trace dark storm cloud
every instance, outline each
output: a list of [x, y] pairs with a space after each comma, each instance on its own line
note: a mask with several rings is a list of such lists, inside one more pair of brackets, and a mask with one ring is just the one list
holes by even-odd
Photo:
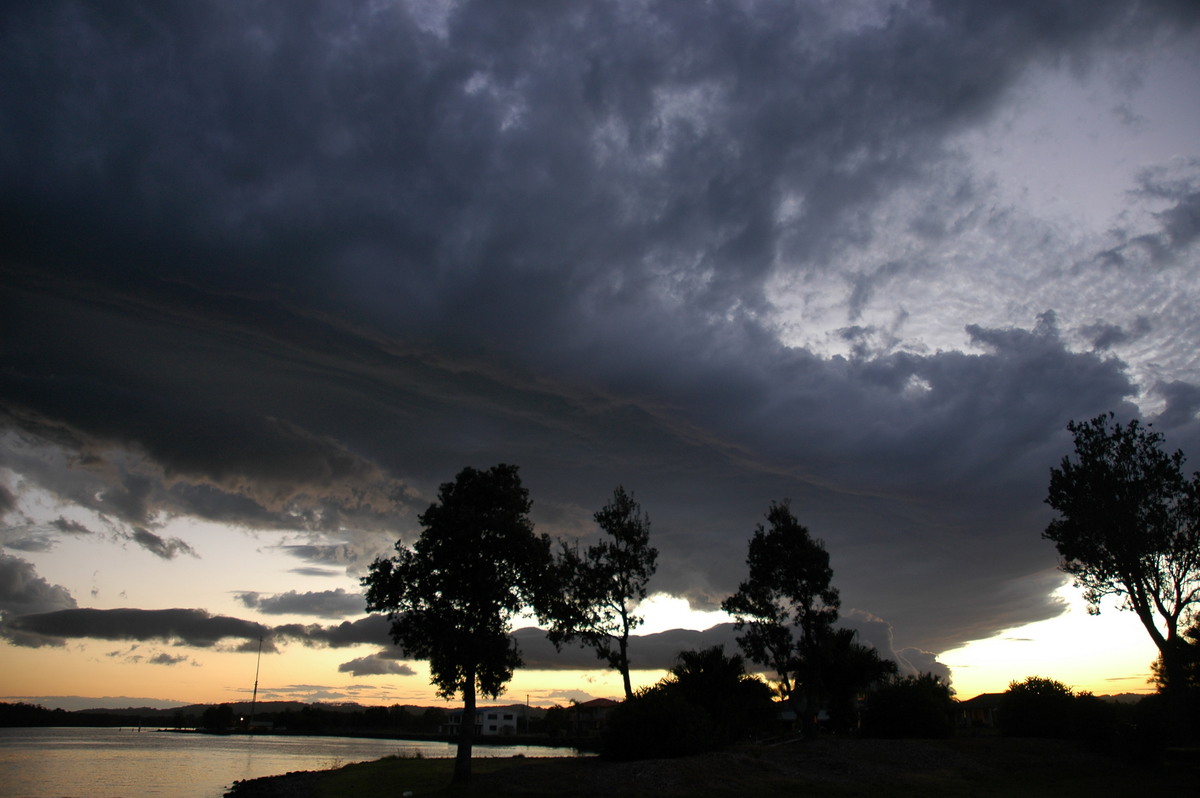
[[280, 546], [281, 550], [292, 556], [315, 563], [327, 564], [350, 565], [358, 562], [361, 558], [361, 554], [352, 547], [343, 543], [336, 544], [316, 544], [290, 545]]
[[1128, 343], [1142, 336], [1151, 331], [1151, 322], [1145, 317], [1140, 317], [1135, 322], [1133, 330], [1128, 330], [1118, 325], [1106, 324], [1087, 325], [1080, 330], [1091, 342], [1094, 349], [1100, 351], [1109, 350], [1115, 345]]
[[365, 598], [359, 593], [350, 594], [340, 588], [330, 591], [313, 591], [301, 593], [294, 591], [266, 596], [253, 592], [240, 593], [237, 597], [246, 607], [267, 614], [290, 614], [313, 615], [325, 618], [339, 618], [351, 615], [360, 615], [365, 609]]
[[838, 626], [854, 630], [857, 634], [855, 640], [858, 644], [873, 648], [877, 651], [880, 657], [895, 662], [898, 668], [898, 674], [902, 676], [915, 676], [925, 674], [934, 674], [948, 684], [952, 682], [952, 676], [948, 667], [942, 663], [937, 661], [935, 653], [913, 648], [896, 649], [892, 625], [885, 620], [860, 611], [852, 610], [839, 617]]
[[[675, 630], [647, 635], [633, 635], [630, 644], [631, 669], [658, 670], [670, 668], [681, 651], [700, 649], [723, 644], [728, 652], [737, 649], [731, 624], [723, 624], [705, 631]], [[558, 652], [542, 630], [530, 627], [514, 631], [512, 637], [520, 651], [524, 667], [537, 670], [577, 669], [586, 670], [605, 667], [596, 655], [594, 649], [577, 646], [565, 646]]]
[[[225, 640], [233, 641], [243, 651], [256, 651], [260, 638], [269, 641], [264, 650], [275, 650], [272, 641], [279, 639], [296, 641], [311, 646], [344, 647], [363, 644], [387, 646], [391, 643], [387, 618], [374, 615], [332, 626], [288, 624], [273, 627], [246, 620], [212, 614], [200, 609], [143, 610], [139, 609], [74, 609], [76, 603], [62, 588], [52, 587], [36, 577], [26, 563], [7, 556], [2, 563], [6, 571], [25, 578], [13, 580], [12, 584], [20, 588], [11, 590], [4, 633], [22, 634], [32, 641], [39, 637], [56, 640], [82, 638], [109, 640], [170, 641], [207, 649]], [[55, 611], [35, 611], [54, 604], [55, 599], [72, 608]], [[23, 608], [35, 607], [34, 614], [19, 614]], [[15, 560], [16, 566], [10, 567], [8, 560]]]
[[[631, 667], [636, 670], [666, 670], [673, 666], [681, 652], [721, 646], [728, 652], [738, 652], [737, 633], [732, 624], [720, 624], [703, 631], [680, 629], [631, 637], [630, 646]], [[892, 625], [881, 619], [858, 611], [850, 611], [840, 619], [838, 625], [857, 632], [856, 642], [875, 649], [884, 658], [896, 662], [902, 675], [933, 673], [949, 681], [949, 668], [936, 660], [932, 653], [913, 648], [897, 650], [894, 646]], [[519, 649], [525, 668], [546, 670], [573, 669], [585, 670], [599, 667], [594, 649], [577, 646], [566, 646], [558, 652], [542, 630], [530, 627], [516, 630], [512, 636]], [[758, 666], [747, 664], [752, 670]]]
[[[215, 616], [203, 610], [193, 609], [146, 610], [136, 609], [117, 609], [105, 610], [81, 608], [26, 615], [14, 618], [6, 624], [5, 631], [35, 639], [39, 637], [49, 640], [79, 638], [108, 640], [177, 641], [187, 645], [208, 648], [227, 638], [247, 640], [255, 640], [269, 633], [270, 629], [259, 624], [225, 616]], [[16, 638], [11, 638], [15, 644], [29, 645]]]
[[[183, 3], [130, 10], [67, 2], [11, 4], [0, 14], [0, 335], [0, 409], [9, 435], [0, 463], [60, 500], [96, 513], [157, 555], [185, 553], [186, 542], [159, 537], [155, 519], [182, 515], [257, 529], [305, 530], [315, 541], [288, 550], [308, 562], [354, 569], [413, 532], [437, 485], [466, 464], [519, 463], [545, 529], [576, 534], [617, 482], [635, 489], [654, 520], [661, 567], [653, 585], [711, 607], [737, 585], [746, 541], [770, 500], [791, 497], [798, 515], [828, 544], [846, 604], [887, 618], [902, 642], [934, 650], [1054, 613], [1051, 549], [1040, 540], [1046, 472], [1066, 448], [1065, 421], [1128, 406], [1135, 389], [1122, 362], [1101, 356], [1102, 331], [1093, 354], [1070, 351], [1051, 316], [967, 329], [976, 353], [878, 351], [865, 321], [851, 334], [855, 357], [826, 357], [781, 343], [770, 290], [773, 278], [820, 280], [878, 235], [872, 210], [954, 160], [950, 138], [988, 119], [1032, 66], [1085, 68], [1097, 49], [1144, 42], [1195, 23], [1189, 4], [1108, 2], [944, 3], [878, 8], [816, 3], [501, 3], [459, 2], [439, 27], [397, 5], [314, 1], [303, 8]], [[1126, 260], [1136, 245], [1177, 255], [1195, 240], [1193, 191], [1148, 172], [1142, 190], [1172, 197], [1156, 231], [1112, 250]], [[334, 627], [287, 625], [275, 633], [318, 644], [386, 643], [386, 627], [371, 619]], [[916, 264], [895, 259], [850, 277], [849, 323]], [[912, 226], [927, 241], [952, 236], [954, 220], [930, 210]], [[966, 181], [941, 203], [981, 203]], [[213, 618], [173, 635], [208, 642]], [[653, 662], [675, 654], [665, 637], [647, 644]], [[114, 620], [98, 615], [43, 619], [47, 635], [71, 619]], [[157, 615], [122, 619], [153, 631]]]
[[306, 645], [325, 646], [336, 648], [365, 644], [386, 646], [391, 644], [390, 624], [383, 615], [370, 615], [354, 621], [346, 621], [332, 626], [292, 624], [287, 624], [274, 627], [273, 632], [277, 636], [298, 641]]
[[151, 664], [164, 665], [170, 666], [185, 663], [189, 661], [189, 657], [183, 655], [173, 656], [165, 652], [161, 652], [149, 658], [147, 662]]
[[172, 538], [166, 539], [148, 530], [141, 528], [134, 528], [131, 539], [140, 546], [155, 555], [165, 560], [173, 559], [180, 554], [187, 554], [195, 557], [199, 555], [185, 542], [178, 538]]
[[1164, 249], [1183, 250], [1200, 236], [1200, 184], [1195, 175], [1200, 166], [1200, 158], [1180, 158], [1168, 166], [1157, 166], [1143, 170], [1140, 175], [1141, 194], [1174, 203], [1156, 215], [1162, 226], [1160, 246]]
[[[1180, 428], [1185, 431], [1190, 430], [1194, 439], [1197, 433], [1195, 420], [1200, 412], [1200, 386], [1176, 381], [1157, 388], [1166, 401], [1166, 408], [1156, 417], [1155, 422], [1160, 431]], [[1184, 445], [1187, 451], [1193, 452], [1193, 459], [1189, 461], [1189, 466], [1193, 468], [1200, 466], [1199, 453], [1185, 441], [1174, 440], [1174, 449]]]
[[5, 548], [17, 551], [30, 552], [43, 552], [50, 551], [54, 546], [54, 542], [46, 537], [36, 536], [29, 536], [27, 537], [18, 537], [6, 539], [3, 545]]
[[19, 558], [0, 553], [0, 635], [20, 645], [35, 647], [42, 645], [59, 645], [63, 641], [55, 635], [44, 639], [35, 635], [27, 634], [11, 626], [13, 619], [29, 614], [68, 610], [77, 607], [76, 601], [67, 589], [59, 585], [53, 585], [37, 574], [32, 564]]
[[1146, 168], [1139, 173], [1137, 189], [1131, 193], [1137, 197], [1151, 200], [1167, 206], [1153, 214], [1155, 225], [1151, 230], [1122, 228], [1115, 231], [1121, 243], [1098, 254], [1097, 261], [1102, 264], [1131, 270], [1162, 267], [1187, 258], [1200, 236], [1200, 157], [1174, 159], [1170, 164]]
[[107, 657], [120, 660], [125, 663], [134, 664], [145, 663], [155, 665], [162, 665], [171, 666], [191, 662], [194, 666], [199, 664], [190, 659], [187, 655], [173, 655], [166, 652], [160, 652], [153, 654], [134, 653], [139, 650], [139, 645], [135, 644], [127, 650], [117, 650], [106, 653]]
[[80, 536], [94, 534], [88, 527], [80, 523], [60, 516], [60, 517], [50, 522], [50, 524], [54, 529], [67, 534]]
[[377, 654], [355, 659], [339, 665], [338, 671], [356, 676], [385, 675], [392, 675], [411, 676], [417, 673], [409, 666]]
[[290, 569], [290, 572], [303, 576], [324, 577], [337, 577], [343, 575], [344, 571], [341, 571], [311, 567], [304, 567], [300, 568]]
[[16, 509], [16, 497], [6, 484], [0, 483], [0, 519]]

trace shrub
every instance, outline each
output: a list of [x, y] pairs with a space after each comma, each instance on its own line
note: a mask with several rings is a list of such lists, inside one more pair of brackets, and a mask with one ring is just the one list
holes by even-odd
[[678, 691], [661, 683], [656, 686], [640, 690], [610, 713], [602, 742], [602, 755], [616, 759], [634, 759], [676, 757], [708, 751], [717, 747], [718, 740], [708, 715], [704, 710], [686, 701]]
[[925, 674], [918, 677], [907, 677], [891, 680], [880, 687], [867, 698], [861, 732], [866, 736], [890, 738], [942, 738], [951, 736], [954, 728], [953, 716], [955, 704], [950, 687], [931, 674]]
[[739, 655], [726, 655], [721, 646], [701, 650], [681, 652], [669, 676], [653, 687], [639, 692], [611, 712], [602, 748], [604, 755], [624, 759], [678, 756], [702, 752], [744, 739], [773, 724], [777, 715], [770, 687], [757, 678], [746, 674], [743, 658]]
[[1001, 731], [1007, 736], [1053, 738], [1063, 739], [1073, 736], [1076, 697], [1070, 688], [1057, 681], [1032, 675], [1022, 682], [1012, 682], [1004, 694], [999, 710], [998, 721]]
[[744, 658], [738, 654], [726, 655], [722, 645], [701, 650], [681, 652], [667, 679], [660, 683], [662, 687], [675, 692], [686, 702], [706, 713], [719, 743], [732, 743], [745, 739], [775, 723], [777, 715], [772, 689], [760, 679], [746, 674]]

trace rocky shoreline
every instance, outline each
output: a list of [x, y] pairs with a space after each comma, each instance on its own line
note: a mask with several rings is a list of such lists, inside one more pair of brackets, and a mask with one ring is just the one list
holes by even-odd
[[314, 790], [314, 786], [324, 773], [323, 771], [295, 771], [289, 773], [234, 782], [230, 790], [225, 793], [226, 798], [310, 798]]

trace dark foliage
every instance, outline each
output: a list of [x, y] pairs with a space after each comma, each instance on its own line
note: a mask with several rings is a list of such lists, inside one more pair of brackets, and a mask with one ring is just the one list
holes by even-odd
[[653, 687], [641, 690], [614, 710], [610, 715], [603, 742], [603, 753], [610, 758], [629, 759], [681, 756], [709, 751], [747, 738], [773, 727], [777, 713], [771, 688], [759, 679], [746, 673], [741, 655], [727, 656], [720, 646], [697, 651], [681, 652], [669, 675]]
[[616, 759], [645, 759], [683, 756], [706, 752], [718, 747], [717, 737], [708, 714], [700, 707], [690, 703], [677, 691], [661, 683], [638, 691], [609, 714], [602, 742], [602, 752], [605, 757]]
[[1100, 599], [1115, 595], [1136, 614], [1161, 654], [1160, 680], [1181, 711], [1188, 678], [1188, 645], [1179, 632], [1200, 603], [1200, 473], [1184, 479], [1182, 451], [1168, 454], [1162, 450], [1163, 437], [1134, 420], [1122, 426], [1110, 413], [1085, 422], [1072, 422], [1068, 426], [1074, 437], [1074, 457], [1064, 457], [1059, 468], [1052, 468], [1047, 503], [1059, 513], [1042, 535], [1054, 542], [1062, 559], [1061, 568], [1075, 578], [1093, 612], [1098, 612]]
[[[1193, 709], [1200, 698], [1200, 619], [1194, 619], [1191, 626], [1182, 633], [1177, 646], [1178, 656], [1178, 673], [1181, 680], [1181, 690], [1188, 692], [1189, 702]], [[1161, 653], [1152, 664], [1153, 681], [1160, 691], [1166, 691], [1168, 686], [1167, 676], [1163, 658]]]
[[828, 710], [830, 730], [837, 733], [848, 733], [856, 730], [861, 724], [856, 700], [870, 688], [897, 674], [896, 662], [880, 657], [877, 649], [856, 643], [857, 631], [846, 629], [831, 629], [818, 636], [817, 645], [810, 649], [806, 667], [810, 680], [819, 683]]
[[201, 717], [201, 725], [206, 731], [215, 732], [222, 732], [230, 730], [234, 725], [235, 712], [230, 704], [222, 704], [215, 706], [211, 706], [204, 710]]
[[[396, 542], [397, 557], [372, 562], [369, 576], [363, 578], [369, 611], [387, 611], [394, 642], [409, 656], [429, 661], [432, 680], [441, 696], [463, 695], [464, 718], [474, 717], [477, 692], [496, 698], [522, 661], [510, 638], [512, 617], [527, 607], [543, 612], [549, 600], [550, 539], [535, 534], [528, 516], [531, 503], [516, 466], [500, 464], [486, 471], [464, 468], [453, 482], [441, 484], [437, 500], [419, 518], [424, 529], [412, 549]], [[467, 781], [470, 775], [473, 723], [462, 723], [455, 774], [456, 781]]]
[[[139, 726], [143, 725], [143, 718], [138, 715], [116, 714], [104, 712], [71, 712], [61, 709], [50, 710], [40, 705], [17, 702], [19, 703], [0, 703], [0, 727], [106, 727]], [[148, 724], [158, 723], [153, 719], [145, 719]]]
[[1012, 682], [1004, 695], [999, 709], [998, 720], [1001, 731], [1008, 736], [1064, 739], [1074, 736], [1077, 727], [1075, 718], [1076, 696], [1068, 687], [1055, 680], [1032, 676], [1021, 682]]
[[718, 743], [731, 743], [745, 739], [774, 725], [777, 714], [772, 688], [760, 679], [746, 673], [744, 659], [739, 654], [725, 655], [723, 645], [701, 650], [681, 652], [666, 681], [667, 686], [678, 693], [687, 703], [705, 710]]
[[580, 552], [565, 545], [556, 565], [558, 588], [551, 614], [550, 640], [557, 646], [576, 640], [595, 649], [597, 656], [621, 673], [626, 699], [632, 696], [628, 647], [631, 630], [643, 622], [633, 609], [647, 596], [646, 585], [656, 569], [657, 550], [649, 544], [650, 521], [630, 494], [618, 485], [610, 503], [594, 514], [594, 520], [609, 538]]
[[568, 709], [557, 705], [547, 709], [543, 718], [538, 722], [535, 731], [552, 736], [559, 736], [569, 733], [571, 726], [571, 717]]
[[747, 561], [749, 575], [736, 592], [722, 603], [722, 608], [735, 618], [735, 627], [740, 633], [738, 643], [751, 661], [772, 669], [777, 674], [781, 692], [798, 715], [813, 718], [813, 711], [805, 712], [799, 699], [802, 693], [809, 710], [817, 706], [822, 688], [815, 649], [836, 620], [840, 600], [838, 592], [831, 584], [832, 570], [822, 541], [812, 538], [807, 528], [798, 522], [786, 500], [782, 503], [772, 503], [766, 516], [768, 525], [759, 524], [749, 543]]
[[956, 705], [951, 688], [931, 673], [919, 676], [894, 679], [881, 686], [868, 696], [862, 722], [862, 732], [865, 736], [889, 738], [944, 738], [953, 735], [955, 722], [954, 717]]

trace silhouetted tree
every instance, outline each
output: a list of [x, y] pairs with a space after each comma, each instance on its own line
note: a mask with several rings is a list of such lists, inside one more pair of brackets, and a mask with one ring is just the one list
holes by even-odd
[[1122, 714], [1132, 715], [1132, 707], [1122, 707], [1118, 703], [1102, 699], [1089, 692], [1081, 692], [1075, 694], [1072, 710], [1072, 737], [1087, 743], [1090, 748], [1111, 753], [1129, 753], [1130, 747], [1128, 738], [1122, 739], [1120, 723]]
[[890, 738], [947, 738], [953, 733], [955, 704], [951, 688], [931, 673], [890, 680], [868, 695], [861, 729], [866, 736]]
[[420, 728], [427, 732], [436, 732], [446, 723], [447, 717], [446, 711], [438, 707], [426, 708], [422, 713], [420, 721]]
[[679, 692], [661, 682], [653, 686], [637, 690], [632, 698], [626, 700], [612, 710], [607, 719], [602, 741], [602, 754], [606, 757], [625, 760], [685, 756], [709, 751], [717, 747], [717, 737], [712, 727], [712, 720], [703, 709], [688, 702]]
[[[811, 537], [807, 528], [799, 523], [786, 501], [771, 504], [766, 517], [770, 527], [759, 524], [749, 543], [747, 562], [749, 577], [740, 584], [737, 592], [722, 603], [722, 608], [735, 618], [735, 629], [741, 632], [738, 643], [751, 661], [772, 668], [778, 676], [781, 693], [799, 717], [805, 717], [805, 731], [815, 731], [815, 716], [819, 687], [812, 670], [816, 647], [836, 619], [840, 602], [838, 591], [831, 586], [832, 570], [823, 543]], [[802, 692], [806, 700], [807, 714], [798, 699]]]
[[1162, 681], [1171, 703], [1182, 704], [1187, 680], [1187, 644], [1179, 634], [1200, 601], [1200, 474], [1194, 474], [1190, 482], [1183, 475], [1184, 454], [1178, 451], [1169, 455], [1162, 450], [1163, 436], [1140, 425], [1136, 419], [1123, 426], [1109, 413], [1087, 421], [1067, 424], [1074, 437], [1074, 457], [1064, 457], [1059, 468], [1052, 468], [1047, 503], [1058, 512], [1042, 536], [1054, 542], [1062, 558], [1061, 567], [1083, 590], [1090, 612], [1098, 613], [1100, 600], [1109, 595], [1123, 598], [1123, 607], [1135, 613], [1160, 652]]
[[630, 678], [629, 641], [631, 631], [644, 620], [634, 613], [637, 604], [647, 596], [646, 585], [656, 569], [657, 550], [649, 545], [650, 521], [630, 494], [619, 485], [614, 491], [611, 502], [594, 514], [595, 521], [609, 538], [587, 548], [583, 554], [565, 545], [557, 566], [560, 577], [559, 601], [548, 636], [556, 647], [576, 639], [595, 649], [597, 656], [621, 673], [626, 699], [633, 696]]
[[207, 707], [201, 715], [201, 724], [204, 729], [211, 732], [223, 732], [232, 728], [234, 721], [234, 711], [231, 705], [227, 704]]
[[873, 686], [895, 675], [897, 671], [896, 662], [881, 658], [874, 647], [862, 645], [856, 642], [857, 631], [838, 627], [819, 635], [816, 646], [805, 665], [810, 674], [805, 677], [822, 685], [833, 730], [839, 732], [851, 732], [858, 726], [856, 704], [858, 697]]
[[363, 712], [363, 724], [368, 727], [379, 729], [387, 728], [391, 725], [392, 717], [387, 707], [381, 706], [374, 706], [366, 708]]
[[569, 711], [564, 707], [556, 705], [546, 710], [542, 723], [542, 731], [551, 736], [558, 736], [567, 732], [570, 728], [571, 720]]
[[529, 606], [541, 611], [547, 603], [550, 539], [535, 534], [528, 516], [531, 503], [516, 466], [501, 464], [484, 471], [466, 467], [454, 481], [440, 485], [438, 499], [418, 518], [424, 529], [411, 551], [397, 541], [395, 558], [375, 560], [362, 583], [367, 589], [367, 611], [387, 611], [393, 640], [408, 656], [429, 660], [432, 682], [444, 698], [462, 694], [464, 709], [454, 773], [455, 782], [469, 781], [477, 691], [495, 699], [522, 661], [510, 637], [512, 617]]
[[722, 646], [681, 652], [668, 675], [652, 687], [640, 690], [612, 711], [609, 717], [602, 749], [606, 756], [622, 759], [637, 759], [696, 754], [744, 739], [775, 722], [776, 711], [771, 688], [761, 680], [746, 673], [741, 655], [726, 655]]
[[[1195, 701], [1196, 693], [1200, 693], [1200, 619], [1181, 634], [1181, 639], [1184, 645], [1180, 647], [1182, 664], [1181, 669], [1184, 685]], [[1166, 690], [1167, 680], [1161, 653], [1151, 665], [1152, 673], [1152, 681], [1160, 692]]]
[[707, 714], [719, 741], [724, 743], [737, 741], [772, 725], [776, 716], [772, 688], [760, 679], [747, 673], [743, 656], [736, 654], [726, 655], [722, 645], [704, 649], [680, 652], [664, 683], [677, 692], [690, 704], [702, 708]]
[[1075, 696], [1072, 690], [1060, 682], [1037, 676], [1031, 676], [1020, 682], [1012, 681], [1003, 696], [999, 709], [998, 722], [1003, 733], [1010, 736], [1056, 738], [1061, 739], [1071, 736], [1074, 723]]

